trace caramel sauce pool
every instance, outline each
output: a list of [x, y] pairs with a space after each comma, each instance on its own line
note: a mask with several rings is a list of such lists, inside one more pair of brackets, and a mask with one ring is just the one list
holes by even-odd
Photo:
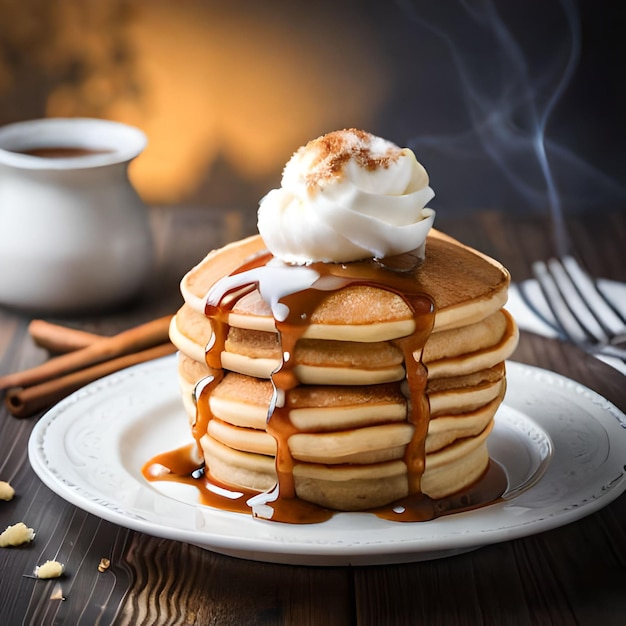
[[[443, 499], [433, 500], [423, 495], [409, 496], [386, 506], [367, 511], [383, 519], [396, 522], [417, 522], [430, 520], [446, 515], [480, 508], [498, 502], [508, 485], [505, 470], [491, 459], [487, 470], [479, 480], [465, 489]], [[200, 504], [227, 511], [238, 513], [250, 514], [251, 510], [247, 501], [258, 493], [254, 491], [236, 488], [225, 484], [208, 475], [192, 461], [190, 453], [195, 443], [181, 448], [159, 454], [143, 466], [142, 473], [147, 480], [153, 482], [164, 481], [175, 482], [191, 486], [198, 490]], [[275, 506], [276, 519], [293, 523], [313, 523], [327, 521], [335, 512], [301, 500], [296, 497], [292, 499], [282, 498]]]
[[[357, 285], [371, 286], [392, 292], [401, 297], [412, 312], [415, 325], [414, 333], [393, 341], [403, 352], [409, 396], [407, 420], [414, 426], [413, 436], [406, 448], [404, 459], [407, 469], [409, 495], [396, 502], [369, 511], [383, 519], [405, 522], [424, 521], [448, 514], [478, 508], [497, 501], [507, 488], [506, 474], [498, 464], [491, 461], [483, 476], [473, 485], [446, 498], [434, 500], [421, 493], [420, 484], [425, 462], [425, 444], [430, 416], [428, 399], [426, 393], [427, 371], [419, 357], [434, 325], [435, 304], [421, 287], [417, 271], [389, 269], [372, 260], [345, 264], [315, 263], [309, 266], [323, 278], [330, 276], [339, 279], [342, 288]], [[277, 442], [276, 462], [277, 486], [263, 503], [272, 509], [271, 521], [295, 523], [313, 523], [328, 520], [335, 512], [297, 498], [293, 474], [294, 462], [287, 443], [290, 436], [297, 432], [290, 419], [287, 398], [290, 391], [299, 385], [294, 369], [293, 355], [297, 341], [303, 335], [314, 311], [331, 292], [310, 288], [282, 297], [280, 301], [289, 310], [286, 319], [275, 322], [284, 357], [280, 366], [272, 375], [274, 393], [267, 421], [267, 431]], [[251, 513], [249, 499], [258, 493], [221, 484], [193, 463], [192, 445], [164, 453], [150, 460], [141, 471], [148, 480], [168, 480], [193, 485], [198, 488], [202, 504], [229, 511]], [[208, 400], [212, 391], [222, 378], [221, 357], [228, 330], [228, 314], [236, 302], [227, 291], [217, 305], [206, 304], [205, 313], [212, 323], [213, 337], [206, 351], [206, 363], [212, 373], [196, 387], [197, 415], [192, 431], [198, 447], [212, 417]], [[257, 256], [236, 270], [233, 275], [264, 266], [272, 257], [266, 253]], [[251, 282], [244, 287], [255, 287]]]

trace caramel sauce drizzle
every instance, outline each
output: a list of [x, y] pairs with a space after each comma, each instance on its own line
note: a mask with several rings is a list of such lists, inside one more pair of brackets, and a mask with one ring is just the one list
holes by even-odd
[[[347, 264], [335, 264], [315, 263], [309, 266], [321, 277], [330, 276], [340, 279], [341, 288], [353, 285], [369, 285], [393, 291], [403, 299], [411, 310], [415, 323], [413, 334], [395, 341], [403, 353], [409, 390], [408, 419], [414, 426], [414, 433], [405, 454], [410, 495], [421, 496], [420, 481], [424, 469], [425, 445], [429, 419], [429, 409], [426, 393], [427, 372], [419, 357], [434, 325], [435, 306], [431, 298], [424, 294], [414, 273], [402, 273], [383, 268], [373, 260]], [[296, 364], [293, 357], [297, 343], [308, 327], [312, 314], [329, 292], [312, 287], [285, 296], [279, 301], [288, 308], [287, 318], [281, 321], [275, 320], [282, 352], [281, 366], [271, 376], [274, 390], [267, 421], [267, 431], [278, 442], [275, 463], [278, 485], [278, 494], [273, 493], [264, 503], [273, 509], [272, 518], [281, 521], [293, 521], [293, 508], [311, 507], [297, 499], [293, 470], [294, 464], [287, 441], [297, 430], [291, 423], [288, 406], [288, 393], [300, 384], [294, 370]], [[217, 369], [228, 331], [227, 318], [236, 300], [227, 301], [226, 294], [218, 305], [207, 304], [205, 311], [213, 326], [213, 340], [206, 353], [207, 366]], [[266, 265], [272, 256], [268, 253], [256, 257], [239, 268], [236, 274]], [[203, 420], [197, 424], [198, 436], [206, 431], [207, 424]], [[321, 511], [315, 521], [328, 517], [328, 513]], [[202, 400], [203, 411], [208, 402]]]

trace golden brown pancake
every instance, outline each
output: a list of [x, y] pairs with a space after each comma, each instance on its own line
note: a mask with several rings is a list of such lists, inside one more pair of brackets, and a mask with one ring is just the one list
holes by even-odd
[[[427, 240], [426, 257], [420, 268], [420, 282], [437, 305], [434, 331], [463, 326], [483, 319], [505, 305], [510, 277], [508, 271], [499, 263], [433, 229]], [[348, 339], [359, 330], [366, 334], [369, 329], [384, 334], [386, 324], [412, 323], [412, 316], [403, 299], [391, 292], [372, 288], [352, 286], [330, 294], [312, 316], [306, 335], [313, 338]], [[238, 268], [248, 257], [265, 250], [261, 236], [254, 236], [212, 252], [182, 279], [181, 288], [184, 300], [193, 310], [204, 313], [204, 298], [210, 287], [219, 279]], [[274, 322], [267, 306], [257, 295], [240, 299], [229, 316], [229, 325], [245, 328], [274, 331]]]

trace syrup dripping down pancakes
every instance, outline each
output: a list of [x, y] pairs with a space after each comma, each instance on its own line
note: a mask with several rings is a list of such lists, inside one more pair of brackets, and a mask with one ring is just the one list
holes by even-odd
[[[390, 272], [369, 263], [370, 278], [323, 294], [297, 338], [292, 356], [297, 382], [284, 399], [288, 437], [270, 431], [275, 390], [270, 377], [281, 365], [281, 338], [271, 312], [255, 288], [247, 289], [223, 313], [225, 330], [219, 356], [220, 377], [209, 394], [193, 394], [197, 384], [216, 373], [206, 362], [206, 349], [215, 335], [205, 311], [205, 295], [218, 280], [264, 252], [263, 240], [257, 236], [212, 252], [183, 279], [181, 287], [185, 302], [171, 323], [171, 338], [179, 350], [179, 379], [188, 416], [211, 476], [234, 488], [262, 492], [273, 489], [278, 480], [276, 457], [279, 444], [287, 447], [296, 498], [338, 511], [366, 510], [389, 505], [409, 496], [411, 479], [419, 474], [418, 492], [437, 501], [470, 487], [487, 471], [489, 460], [486, 441], [506, 388], [504, 361], [517, 345], [517, 327], [504, 307], [510, 275], [499, 263], [431, 229], [424, 260], [401, 281], [415, 281], [415, 291], [434, 303], [432, 314], [415, 314], [402, 296], [386, 286]], [[411, 359], [408, 366], [425, 368], [423, 392], [427, 405], [416, 424], [410, 420], [411, 404], [419, 404], [407, 384], [407, 362], [398, 341], [414, 332], [419, 323], [427, 325], [422, 353]], [[412, 452], [424, 470], [411, 470], [408, 455], [420, 427], [426, 434]], [[209, 417], [199, 430], [195, 398], [208, 404]]]

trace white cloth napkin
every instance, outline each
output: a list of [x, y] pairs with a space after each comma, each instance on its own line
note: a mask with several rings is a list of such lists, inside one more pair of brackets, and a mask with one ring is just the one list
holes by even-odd
[[[514, 317], [520, 329], [532, 332], [546, 337], [555, 338], [560, 337], [556, 323], [539, 285], [535, 279], [529, 279], [519, 284], [511, 284], [509, 290], [509, 299], [505, 307]], [[618, 282], [599, 278], [597, 286], [618, 311], [624, 314], [626, 307], [626, 283]], [[626, 365], [620, 359], [602, 355], [594, 355], [601, 360], [615, 368], [622, 373], [626, 375]], [[527, 296], [536, 311], [529, 307], [526, 300], [520, 293], [520, 287]]]

